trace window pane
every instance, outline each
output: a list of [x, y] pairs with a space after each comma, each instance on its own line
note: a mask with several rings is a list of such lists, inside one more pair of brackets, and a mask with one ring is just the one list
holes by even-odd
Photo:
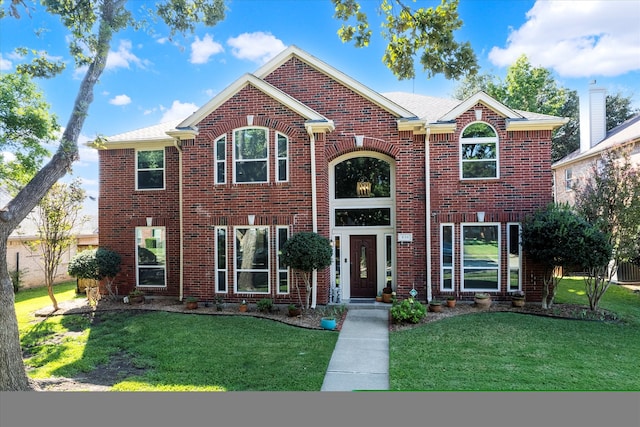
[[286, 181], [287, 179], [287, 161], [285, 160], [279, 160], [278, 163], [278, 181]]
[[267, 161], [253, 161], [251, 162], [236, 162], [236, 182], [267, 182]]
[[163, 188], [164, 185], [163, 180], [164, 173], [163, 170], [149, 170], [145, 171], [138, 171], [138, 189], [154, 189]]
[[366, 182], [370, 184], [370, 189], [366, 197], [390, 197], [391, 185], [390, 164], [383, 160], [369, 157], [360, 157], [343, 161], [335, 166], [335, 197], [339, 199], [344, 198], [353, 198], [362, 197], [357, 188], [359, 182]]
[[225, 160], [226, 153], [225, 148], [226, 143], [226, 139], [227, 138], [223, 137], [219, 139], [218, 139], [216, 143], [216, 159], [220, 161]]
[[471, 289], [498, 289], [498, 269], [464, 269], [464, 288], [468, 290]]
[[238, 271], [238, 292], [267, 293], [268, 291], [268, 272], [256, 272]]
[[492, 137], [496, 137], [494, 130], [488, 124], [480, 122], [472, 124], [465, 128], [463, 133], [462, 138], [469, 138]]
[[236, 235], [236, 264], [238, 269], [266, 269], [268, 266], [268, 241], [267, 230], [263, 228], [246, 228], [242, 229], [238, 229]]
[[374, 209], [335, 209], [335, 220], [336, 226], [375, 226], [390, 225], [391, 222], [390, 217], [391, 212], [389, 208], [382, 208], [378, 209], [372, 208]]
[[135, 231], [137, 248], [136, 260], [137, 276], [137, 286], [147, 286], [166, 287], [166, 282], [165, 278], [166, 270], [166, 250], [165, 227], [136, 227]]
[[218, 271], [217, 276], [217, 291], [220, 292], [226, 292], [226, 281], [227, 274], [226, 276], [226, 271]]
[[496, 144], [494, 143], [478, 143], [474, 144], [462, 144], [462, 156], [463, 160], [473, 160], [496, 159], [496, 150], [495, 152]]
[[287, 148], [287, 139], [285, 136], [278, 134], [277, 140], [278, 142], [278, 158], [288, 157]]
[[442, 260], [443, 266], [451, 267], [453, 263], [453, 258], [452, 249], [453, 239], [452, 232], [453, 226], [442, 226]]
[[236, 160], [249, 159], [266, 159], [267, 155], [267, 135], [265, 129], [243, 129], [235, 132], [235, 152]]
[[164, 168], [164, 150], [155, 150], [151, 151], [137, 151], [138, 159], [138, 169], [159, 169]]
[[223, 163], [217, 163], [216, 172], [216, 182], [219, 183], [224, 183], [225, 181], [225, 164]]
[[497, 165], [495, 161], [474, 161], [470, 162], [463, 162], [463, 178], [495, 178], [497, 175]]
[[499, 264], [498, 231], [498, 226], [464, 226], [464, 267], [497, 267]]
[[443, 289], [453, 289], [453, 273], [452, 269], [446, 268], [448, 269], [443, 269]]
[[165, 287], [165, 268], [139, 268], [138, 286], [148, 286]]

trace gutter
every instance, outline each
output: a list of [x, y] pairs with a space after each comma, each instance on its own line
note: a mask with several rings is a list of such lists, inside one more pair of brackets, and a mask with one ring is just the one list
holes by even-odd
[[[307, 131], [310, 137], [311, 167], [311, 176], [312, 198], [312, 229], [316, 234], [318, 230], [317, 219], [317, 193], [316, 170], [315, 140], [315, 137], [311, 126], [307, 126]], [[312, 295], [311, 308], [316, 308], [317, 302], [317, 270], [313, 270], [312, 275]]]
[[183, 244], [184, 238], [183, 219], [183, 152], [181, 146], [180, 138], [176, 136], [174, 144], [179, 153], [179, 300], [182, 301], [184, 297], [184, 282], [183, 277], [184, 263]]
[[430, 191], [430, 152], [429, 148], [431, 129], [428, 125], [426, 128], [425, 147], [425, 199], [426, 207], [425, 211], [426, 219], [426, 279], [426, 299], [428, 303], [432, 298], [431, 277], [431, 272], [432, 268], [431, 263], [432, 256], [431, 243], [431, 209], [430, 202], [431, 204]]

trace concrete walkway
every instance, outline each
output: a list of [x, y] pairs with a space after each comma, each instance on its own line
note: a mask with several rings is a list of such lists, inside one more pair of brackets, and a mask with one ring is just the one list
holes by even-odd
[[388, 327], [389, 311], [388, 307], [380, 308], [372, 306], [360, 307], [349, 304], [347, 315], [344, 321], [320, 391], [387, 390], [389, 387], [389, 340]]

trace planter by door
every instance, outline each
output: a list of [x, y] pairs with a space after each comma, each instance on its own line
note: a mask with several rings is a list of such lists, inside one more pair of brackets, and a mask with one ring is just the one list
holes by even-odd
[[391, 303], [392, 301], [392, 294], [388, 293], [383, 293], [382, 296], [382, 301], [385, 303]]
[[336, 319], [332, 317], [330, 318], [326, 317], [322, 317], [324, 318], [321, 318], [321, 327], [324, 329], [330, 330], [334, 330], [336, 327]]
[[477, 294], [474, 298], [474, 301], [477, 307], [482, 308], [487, 308], [491, 306], [491, 302], [492, 302], [490, 295], [482, 296], [478, 296]]

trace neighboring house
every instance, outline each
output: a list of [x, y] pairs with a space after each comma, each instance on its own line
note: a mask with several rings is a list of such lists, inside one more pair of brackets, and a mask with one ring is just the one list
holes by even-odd
[[552, 201], [551, 132], [567, 121], [561, 118], [513, 110], [481, 92], [462, 102], [404, 93], [380, 94], [296, 47], [290, 47], [252, 74], [245, 74], [186, 119], [109, 137], [100, 151], [100, 245], [122, 254], [122, 269], [116, 280], [122, 293], [138, 286], [149, 295], [182, 297], [196, 295], [209, 302], [219, 295], [229, 302], [270, 298], [276, 303], [296, 302], [295, 275], [279, 260], [278, 251], [289, 237], [298, 232], [315, 231], [331, 240], [334, 253], [332, 266], [315, 274], [311, 306], [373, 297], [390, 283], [400, 298], [407, 298], [413, 288], [422, 301], [453, 294], [470, 299], [476, 291], [490, 292], [499, 300], [513, 290], [524, 289], [532, 300], [541, 299], [542, 271], [523, 256], [519, 242], [520, 223], [525, 216]]
[[[589, 91], [589, 103], [588, 120], [589, 138], [583, 138], [579, 149], [559, 160], [552, 165], [554, 177], [554, 199], [559, 203], [565, 203], [573, 204], [575, 200], [573, 187], [579, 182], [589, 178], [593, 175], [594, 166], [597, 167], [603, 153], [614, 149], [628, 149], [631, 156], [631, 161], [636, 167], [640, 167], [640, 113], [607, 132], [606, 127], [606, 92], [604, 88], [592, 87]], [[621, 282], [640, 282], [640, 268], [629, 263], [624, 263], [619, 266], [617, 280]]]
[[[38, 240], [37, 227], [29, 214], [10, 235], [7, 242], [7, 263], [8, 269], [11, 274], [19, 273], [19, 281], [21, 286], [25, 288], [44, 285], [45, 281], [42, 253], [40, 250], [31, 250], [29, 243]], [[55, 284], [73, 279], [67, 274], [68, 264], [70, 260], [76, 253], [89, 248], [98, 248], [97, 218], [92, 218], [74, 231], [74, 240], [71, 246], [62, 256], [55, 280]], [[0, 189], [0, 202], [4, 207], [11, 198], [6, 191]]]

